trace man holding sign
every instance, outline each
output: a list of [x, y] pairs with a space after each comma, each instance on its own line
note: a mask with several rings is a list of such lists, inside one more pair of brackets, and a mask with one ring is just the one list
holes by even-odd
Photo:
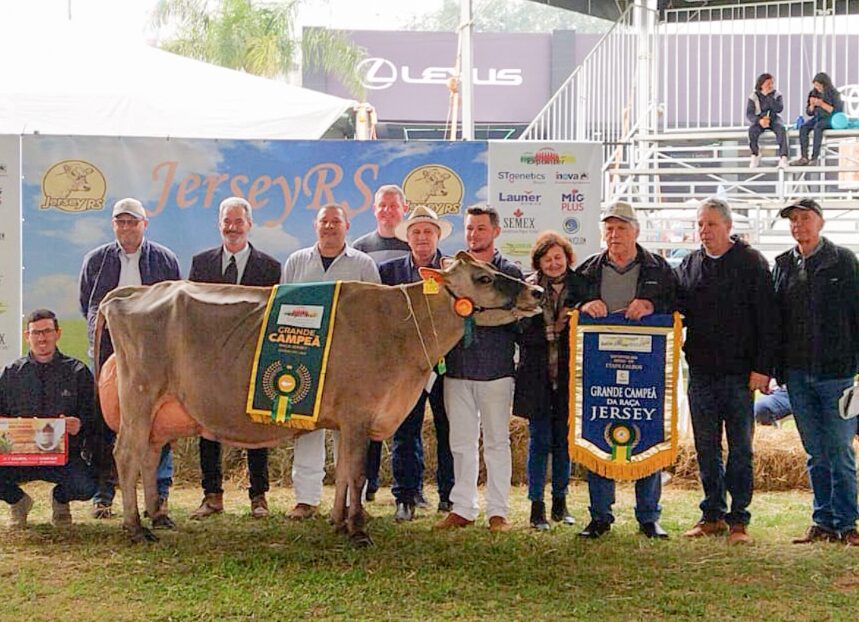
[[[52, 522], [58, 526], [70, 525], [72, 520], [69, 505], [71, 500], [89, 500], [95, 492], [97, 483], [81, 455], [82, 441], [92, 428], [94, 385], [92, 374], [83, 362], [62, 354], [56, 347], [61, 333], [55, 314], [47, 309], [38, 309], [29, 314], [24, 335], [29, 347], [29, 353], [6, 366], [0, 375], [0, 418], [45, 419], [44, 423], [30, 428], [32, 432], [24, 438], [14, 433], [4, 436], [3, 453], [13, 459], [20, 458], [15, 466], [0, 466], [0, 498], [11, 506], [11, 527], [20, 529], [26, 527], [28, 514], [34, 502], [18, 485], [23, 482], [41, 480], [55, 483], [52, 498]], [[38, 466], [49, 463], [41, 457], [48, 454], [54, 459], [52, 466]], [[21, 420], [2, 420], [20, 429]], [[63, 447], [66, 453], [65, 464], [62, 455]], [[21, 452], [16, 451], [17, 444], [22, 446]]]
[[[615, 313], [621, 314], [625, 319], [637, 322], [654, 313], [668, 313], [674, 310], [676, 281], [670, 267], [664, 259], [647, 251], [636, 243], [641, 228], [632, 205], [622, 202], [616, 202], [608, 208], [601, 218], [606, 249], [584, 261], [575, 271], [587, 280], [587, 291], [580, 312], [594, 318], [603, 318]], [[588, 538], [597, 538], [610, 531], [614, 518], [611, 509], [615, 499], [615, 481], [590, 470], [588, 476], [591, 521], [579, 535]], [[636, 518], [640, 525], [640, 531], [649, 538], [667, 538], [669, 534], [659, 525], [661, 488], [661, 470], [636, 480]]]

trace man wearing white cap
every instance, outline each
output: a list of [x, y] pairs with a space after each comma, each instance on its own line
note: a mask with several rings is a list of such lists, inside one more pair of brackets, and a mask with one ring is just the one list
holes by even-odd
[[[93, 358], [94, 334], [98, 306], [107, 293], [120, 286], [149, 285], [164, 281], [181, 279], [177, 257], [170, 249], [146, 239], [144, 233], [148, 225], [147, 214], [141, 202], [133, 198], [123, 198], [114, 203], [112, 214], [112, 225], [116, 240], [93, 249], [84, 258], [79, 279], [80, 309], [88, 324], [89, 354]], [[115, 436], [102, 421], [103, 452], [97, 446], [93, 458], [99, 481], [98, 491], [93, 498], [95, 519], [112, 517], [111, 507], [115, 491], [114, 465], [111, 453]], [[173, 527], [172, 522], [166, 514], [166, 504], [173, 473], [172, 454], [167, 444], [163, 449], [157, 473], [158, 492], [162, 507], [156, 527]], [[99, 366], [114, 352], [108, 333], [104, 331], [99, 351]]]
[[[421, 435], [427, 398], [429, 398], [437, 436], [439, 511], [449, 511], [451, 507], [449, 497], [453, 484], [453, 463], [449, 443], [449, 425], [444, 405], [443, 377], [438, 375], [429, 393], [423, 392], [412, 410], [394, 434], [392, 446], [392, 469], [394, 483], [392, 489], [397, 505], [395, 521], [412, 521], [422, 481], [424, 468], [422, 439]], [[452, 230], [451, 222], [440, 218], [433, 210], [423, 206], [417, 206], [407, 219], [395, 226], [395, 236], [409, 244], [410, 255], [381, 263], [379, 268], [382, 284], [397, 285], [422, 281], [419, 268], [423, 267], [440, 268], [442, 255], [438, 250], [438, 243], [449, 236]]]
[[[647, 251], [637, 244], [640, 227], [634, 208], [626, 202], [616, 202], [608, 207], [601, 218], [606, 249], [586, 259], [575, 271], [588, 281], [588, 291], [580, 308], [581, 312], [597, 318], [621, 311], [626, 319], [637, 321], [652, 313], [670, 313], [675, 309], [676, 279], [670, 267], [664, 259]], [[612, 508], [615, 498], [615, 481], [589, 471], [588, 481], [591, 521], [579, 535], [586, 538], [597, 538], [610, 531], [614, 519]], [[660, 525], [661, 470], [635, 481], [636, 502], [635, 513], [641, 531], [648, 538], [667, 538], [668, 534]]]

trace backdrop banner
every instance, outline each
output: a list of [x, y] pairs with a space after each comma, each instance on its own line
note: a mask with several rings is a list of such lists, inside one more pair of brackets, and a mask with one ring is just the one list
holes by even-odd
[[677, 452], [677, 379], [682, 338], [680, 314], [648, 316], [637, 322], [624, 319], [620, 312], [598, 320], [574, 310], [570, 320], [570, 431], [569, 442], [571, 458], [597, 474], [616, 480], [633, 480], [642, 478], [673, 463]]
[[16, 136], [0, 136], [0, 368], [20, 356], [22, 340], [21, 261], [21, 224], [20, 201], [21, 170], [20, 163], [20, 138]]

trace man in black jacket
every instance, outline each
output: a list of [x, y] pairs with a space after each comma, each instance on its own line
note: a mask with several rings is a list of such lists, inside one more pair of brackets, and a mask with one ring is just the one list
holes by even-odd
[[856, 467], [853, 439], [857, 431], [857, 419], [840, 417], [838, 401], [843, 391], [853, 384], [859, 357], [859, 263], [851, 250], [836, 245], [820, 235], [824, 222], [820, 206], [812, 199], [805, 199], [781, 209], [780, 216], [790, 219], [790, 231], [798, 245], [777, 257], [773, 276], [777, 302], [782, 313], [779, 360], [776, 372], [779, 380], [786, 382], [797, 427], [808, 458], [807, 467], [813, 493], [813, 523], [804, 536], [796, 539], [794, 543], [839, 540], [849, 545], [859, 546]]
[[[671, 268], [664, 259], [647, 251], [636, 243], [640, 230], [639, 223], [632, 205], [622, 202], [615, 202], [602, 214], [603, 236], [607, 249], [588, 258], [575, 271], [586, 280], [586, 291], [580, 311], [597, 318], [616, 312], [623, 312], [626, 319], [637, 320], [654, 313], [670, 313], [675, 309], [676, 280]], [[659, 525], [661, 488], [661, 470], [635, 481], [636, 503], [635, 514], [643, 534], [649, 538], [667, 538], [669, 534]], [[589, 471], [588, 480], [591, 521], [579, 535], [588, 538], [597, 538], [610, 530], [614, 518], [611, 508], [615, 499], [615, 481]]]
[[[25, 335], [29, 348], [29, 353], [6, 366], [0, 373], [0, 416], [29, 418], [38, 417], [63, 417], [68, 440], [66, 465], [60, 466], [0, 466], [0, 498], [10, 505], [12, 528], [26, 528], [28, 514], [33, 505], [33, 499], [20, 488], [19, 483], [38, 480], [56, 483], [52, 495], [52, 522], [58, 526], [70, 525], [72, 521], [69, 505], [70, 500], [89, 500], [96, 491], [96, 482], [93, 474], [81, 455], [83, 440], [92, 434], [94, 413], [94, 381], [91, 373], [83, 362], [62, 354], [57, 348], [61, 333], [55, 314], [48, 309], [38, 309], [28, 315]], [[48, 451], [56, 444], [58, 436], [45, 437], [43, 450]], [[39, 447], [39, 436], [35, 442]]]
[[[686, 316], [687, 335], [684, 349], [689, 367], [689, 399], [700, 477], [705, 496], [700, 505], [702, 517], [684, 536], [695, 537], [728, 533], [728, 542], [734, 544], [751, 542], [746, 530], [751, 517], [747, 509], [752, 499], [753, 487], [752, 445], [754, 422], [753, 391], [767, 393], [775, 361], [778, 320], [770, 271], [766, 259], [744, 242], [731, 236], [732, 216], [729, 205], [720, 199], [707, 199], [698, 209], [697, 226], [702, 248], [688, 255], [677, 269], [679, 310]], [[727, 465], [722, 462], [722, 433], [723, 425], [728, 445]], [[731, 497], [730, 513], [726, 503], [726, 491]]]
[[[244, 198], [230, 197], [221, 202], [219, 208], [219, 228], [223, 244], [194, 255], [188, 280], [212, 283], [230, 283], [251, 286], [271, 286], [280, 282], [280, 264], [276, 259], [254, 248], [248, 241], [248, 234], [252, 226], [251, 206]], [[191, 515], [191, 520], [200, 520], [213, 514], [223, 512], [223, 496], [221, 462], [221, 443], [201, 437], [199, 441], [200, 459], [204, 497], [199, 507]], [[251, 502], [251, 515], [255, 518], [267, 517], [269, 513], [265, 493], [269, 490], [268, 473], [268, 450], [264, 448], [247, 449], [247, 458], [250, 484], [248, 491]]]

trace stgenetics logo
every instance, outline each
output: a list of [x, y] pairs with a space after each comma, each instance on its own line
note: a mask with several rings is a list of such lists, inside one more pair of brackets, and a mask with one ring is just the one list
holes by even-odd
[[505, 181], [509, 183], [515, 183], [523, 181], [537, 183], [544, 183], [546, 180], [546, 175], [538, 172], [524, 172], [502, 171], [497, 172], [497, 179], [500, 181]]
[[520, 162], [524, 164], [541, 166], [542, 165], [556, 165], [575, 164], [576, 160], [575, 156], [567, 152], [560, 153], [549, 147], [545, 147], [533, 152], [529, 152], [523, 153], [520, 157]]
[[574, 217], [571, 217], [564, 220], [563, 226], [564, 232], [569, 235], [573, 235], [579, 232], [580, 228], [580, 223], [578, 219]]
[[561, 211], [568, 212], [579, 212], [584, 210], [584, 204], [585, 196], [576, 188], [572, 188], [570, 191], [561, 193], [560, 203]]

